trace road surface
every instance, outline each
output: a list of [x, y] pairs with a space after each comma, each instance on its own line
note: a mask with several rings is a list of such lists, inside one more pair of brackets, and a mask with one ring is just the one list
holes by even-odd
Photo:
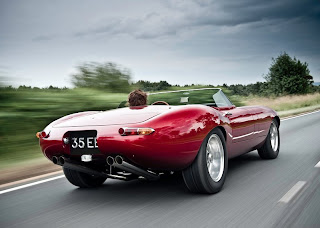
[[69, 227], [204, 227], [300, 227], [304, 226], [313, 227], [320, 227], [320, 163], [316, 165], [320, 160], [320, 111], [311, 114], [282, 121], [280, 126], [281, 144], [279, 157], [274, 160], [261, 160], [255, 151], [229, 161], [229, 169], [226, 182], [222, 191], [214, 195], [201, 195], [189, 193], [184, 186], [182, 178], [173, 177], [154, 182], [147, 182], [137, 181], [125, 182], [114, 180], [107, 180], [101, 188], [95, 189], [79, 189], [70, 184], [64, 177], [52, 181], [5, 193], [0, 195], [0, 227]]

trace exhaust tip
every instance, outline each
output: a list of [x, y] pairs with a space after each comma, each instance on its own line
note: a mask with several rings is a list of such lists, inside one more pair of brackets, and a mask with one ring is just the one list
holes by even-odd
[[52, 161], [54, 164], [58, 164], [58, 158], [55, 156], [52, 157]]
[[110, 156], [108, 156], [106, 160], [107, 164], [111, 166], [114, 164], [114, 158]]
[[121, 156], [117, 155], [115, 158], [115, 162], [120, 165], [123, 163], [123, 158]]
[[59, 163], [62, 165], [64, 165], [65, 161], [64, 157], [60, 156], [62, 157], [59, 157]]

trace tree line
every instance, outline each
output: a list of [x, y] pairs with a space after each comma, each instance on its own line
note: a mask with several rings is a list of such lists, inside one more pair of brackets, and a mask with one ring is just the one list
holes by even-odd
[[[294, 57], [293, 58], [284, 52], [276, 58], [272, 58], [272, 63], [266, 76], [264, 76], [265, 82], [258, 82], [245, 85], [239, 84], [233, 84], [229, 85], [225, 84], [215, 86], [218, 87], [222, 87], [229, 90], [231, 94], [246, 96], [250, 95], [267, 96], [274, 96], [296, 94], [303, 94], [313, 92], [320, 92], [320, 86], [313, 86], [313, 78], [310, 74], [307, 62], [302, 62]], [[125, 93], [129, 92], [133, 89], [141, 89], [148, 92], [153, 91], [167, 90], [173, 87], [191, 87], [198, 86], [215, 87], [212, 85], [171, 85], [166, 81], [152, 82], [144, 80], [140, 80], [136, 82], [132, 82], [131, 70], [115, 63], [110, 62], [104, 63], [90, 62], [77, 66], [77, 72], [71, 76], [73, 85], [78, 88], [90, 88], [107, 91], [108, 92], [121, 92]], [[41, 88], [35, 87], [20, 86], [17, 90], [41, 90]], [[49, 86], [47, 89], [53, 91], [62, 89], [60, 88]], [[11, 87], [7, 87], [7, 89], [14, 89]], [[61, 90], [67, 90], [66, 87]]]
[[[250, 95], [250, 94], [262, 96], [296, 94], [303, 94], [311, 92], [319, 91], [319, 87], [313, 86], [313, 78], [310, 74], [310, 71], [306, 62], [302, 62], [294, 57], [293, 58], [284, 52], [276, 58], [272, 58], [272, 62], [268, 74], [264, 76], [265, 82], [258, 82], [246, 85], [238, 84], [227, 85], [223, 83], [222, 87], [226, 88], [234, 94], [246, 96]], [[166, 90], [173, 86], [182, 87], [178, 85], [170, 85], [167, 81], [153, 82], [141, 80], [137, 82], [130, 82], [131, 78], [131, 75], [129, 70], [113, 63], [100, 64], [98, 63], [90, 63], [78, 67], [78, 72], [72, 76], [74, 85], [78, 87], [88, 87], [108, 89], [112, 91], [116, 91], [127, 92], [133, 88], [139, 88], [146, 91], [153, 91]], [[194, 86], [193, 84], [189, 86]]]

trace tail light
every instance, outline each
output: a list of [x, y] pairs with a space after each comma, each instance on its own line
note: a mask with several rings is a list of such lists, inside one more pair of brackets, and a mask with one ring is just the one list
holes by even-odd
[[37, 138], [48, 138], [49, 136], [49, 132], [48, 134], [44, 131], [40, 132], [37, 132], [36, 135]]
[[136, 135], [148, 135], [152, 134], [155, 130], [151, 128], [120, 128], [119, 130], [119, 134], [123, 136]]

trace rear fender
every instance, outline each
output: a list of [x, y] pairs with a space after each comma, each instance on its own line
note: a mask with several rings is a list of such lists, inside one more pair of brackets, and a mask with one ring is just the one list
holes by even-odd
[[[146, 140], [141, 145], [148, 145], [153, 148], [151, 160], [143, 162], [143, 166], [147, 165], [147, 163], [155, 165], [156, 161], [159, 169], [183, 169], [189, 166], [194, 161], [203, 142], [207, 135], [216, 127], [221, 127], [224, 134], [226, 137], [226, 132], [223, 126], [225, 123], [221, 120], [225, 119], [218, 111], [210, 107], [200, 105], [196, 105], [192, 107], [189, 105], [184, 108], [180, 108], [171, 112], [159, 115], [144, 123], [144, 127], [151, 127], [156, 131], [149, 137], [145, 137]], [[133, 159], [133, 162], [140, 163], [146, 158], [141, 156], [142, 157], [136, 155]], [[161, 167], [161, 162], [165, 167]]]

